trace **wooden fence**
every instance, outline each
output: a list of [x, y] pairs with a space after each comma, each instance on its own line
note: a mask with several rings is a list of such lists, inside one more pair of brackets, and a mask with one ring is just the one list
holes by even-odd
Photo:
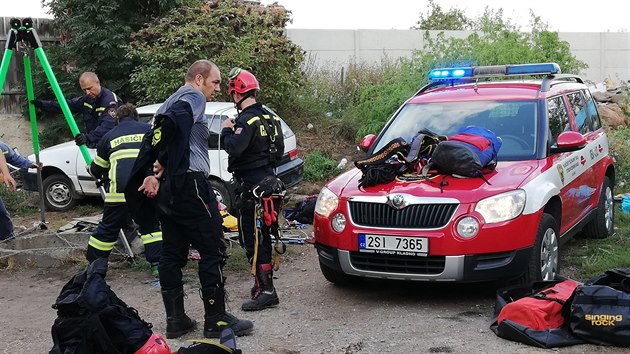
[[[25, 85], [25, 77], [23, 61], [23, 54], [21, 50], [13, 48], [13, 53], [5, 81], [0, 98], [0, 114], [21, 114], [23, 103], [26, 98]], [[40, 40], [44, 45], [48, 42], [59, 42], [59, 37], [54, 31], [51, 19], [45, 19], [35, 18], [33, 25]], [[6, 49], [6, 41], [10, 28], [10, 17], [0, 17], [2, 25], [3, 34], [0, 40], [0, 44], [4, 59], [4, 52]], [[31, 66], [33, 71], [42, 69], [37, 62], [38, 61], [33, 52], [29, 50], [31, 56]]]

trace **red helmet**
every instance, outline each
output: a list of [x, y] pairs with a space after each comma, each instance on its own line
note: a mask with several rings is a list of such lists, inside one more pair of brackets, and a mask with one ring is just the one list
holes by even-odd
[[139, 350], [134, 353], [136, 354], [172, 354], [164, 338], [157, 333], [153, 333], [147, 341]]
[[227, 81], [228, 88], [227, 92], [230, 96], [235, 92], [242, 94], [249, 91], [254, 90], [258, 90], [259, 86], [258, 82], [255, 76], [250, 72], [238, 67], [234, 67], [236, 68], [232, 68], [228, 75], [228, 83]]

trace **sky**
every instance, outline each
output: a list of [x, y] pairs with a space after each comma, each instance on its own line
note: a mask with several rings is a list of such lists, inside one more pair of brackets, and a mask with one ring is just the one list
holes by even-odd
[[[628, 18], [628, 0], [609, 0], [604, 3], [573, 1], [575, 0], [529, 0], [525, 1], [485, 0], [466, 1], [458, 0], [434, 0], [445, 11], [453, 7], [465, 11], [468, 17], [473, 18], [483, 13], [485, 8], [498, 9], [502, 8], [505, 17], [520, 25], [523, 30], [527, 30], [530, 9], [546, 23], [551, 30], [563, 32], [627, 32], [630, 28], [630, 22]], [[428, 0], [260, 0], [265, 5], [277, 2], [292, 12], [293, 21], [286, 28], [333, 29], [408, 29], [416, 24], [421, 13], [426, 15]], [[0, 16], [11, 17], [51, 17], [41, 6], [41, 0], [2, 0], [3, 4], [0, 7]]]

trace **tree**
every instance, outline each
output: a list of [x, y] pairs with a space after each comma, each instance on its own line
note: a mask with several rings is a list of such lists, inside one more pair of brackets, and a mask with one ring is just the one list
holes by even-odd
[[463, 11], [453, 7], [446, 12], [443, 11], [441, 7], [432, 0], [429, 0], [426, 15], [420, 14], [420, 19], [412, 29], [429, 30], [467, 30], [472, 28], [472, 21], [464, 15]]
[[[300, 68], [304, 58], [303, 51], [284, 36], [284, 28], [289, 19], [289, 13], [281, 6], [276, 5], [264, 6], [236, 0], [213, 1], [199, 7], [189, 7], [180, 9], [152, 22], [147, 26], [133, 35], [128, 50], [129, 57], [140, 63], [131, 76], [131, 81], [137, 94], [143, 102], [160, 102], [166, 98], [181, 85], [186, 71], [191, 63], [199, 59], [209, 59], [216, 63], [223, 73], [227, 73], [232, 67], [237, 66], [250, 70], [255, 74], [261, 85], [260, 97], [270, 106], [281, 107], [283, 101], [289, 99], [292, 90], [300, 85], [304, 78]], [[226, 98], [224, 90], [221, 98]]]
[[127, 100], [132, 99], [128, 79], [135, 65], [134, 62], [125, 57], [125, 50], [131, 34], [141, 28], [144, 23], [182, 5], [198, 4], [200, 0], [51, 0], [44, 0], [54, 18], [54, 24], [61, 34], [61, 46], [50, 48], [51, 65], [60, 73], [56, 75], [66, 92], [77, 92], [78, 87], [77, 80], [80, 73], [87, 70], [95, 72], [107, 86]]

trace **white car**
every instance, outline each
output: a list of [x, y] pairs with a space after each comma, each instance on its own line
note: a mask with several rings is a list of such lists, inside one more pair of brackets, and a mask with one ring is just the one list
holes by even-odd
[[[53, 211], [63, 211], [71, 209], [75, 204], [77, 199], [87, 196], [101, 196], [94, 180], [86, 171], [86, 165], [78, 147], [72, 141], [53, 146], [40, 151], [40, 160], [43, 164], [42, 175], [46, 209]], [[218, 199], [231, 210], [234, 199], [234, 186], [231, 182], [232, 176], [227, 170], [228, 156], [226, 152], [220, 148], [219, 138], [222, 121], [229, 118], [236, 118], [237, 112], [232, 102], [207, 102], [205, 112], [209, 120], [210, 138], [209, 137], [210, 175], [209, 179]], [[277, 168], [278, 175], [283, 181], [287, 187], [292, 187], [303, 180], [303, 160], [298, 157], [296, 136], [285, 122], [281, 121], [284, 136], [285, 152], [284, 156]], [[36, 169], [30, 169], [21, 173], [25, 190], [37, 191]], [[154, 104], [137, 108], [141, 121], [150, 121], [161, 104]], [[88, 149], [93, 159], [96, 154], [96, 149]], [[34, 155], [28, 158], [34, 161]]]

